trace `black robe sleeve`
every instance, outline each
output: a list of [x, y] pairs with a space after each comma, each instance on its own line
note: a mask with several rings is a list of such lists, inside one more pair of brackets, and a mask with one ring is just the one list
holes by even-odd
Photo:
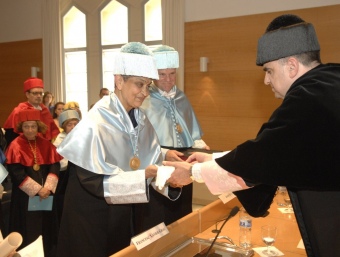
[[268, 210], [271, 204], [276, 193], [277, 186], [264, 185], [259, 185], [246, 190], [244, 190], [233, 192], [237, 197], [243, 206], [251, 216], [256, 217], [264, 217], [269, 214]]
[[76, 172], [78, 178], [80, 183], [86, 191], [87, 191], [93, 195], [103, 198], [104, 196], [103, 182], [104, 176], [99, 174], [94, 173], [80, 167], [74, 164], [69, 161], [69, 166], [70, 172]]

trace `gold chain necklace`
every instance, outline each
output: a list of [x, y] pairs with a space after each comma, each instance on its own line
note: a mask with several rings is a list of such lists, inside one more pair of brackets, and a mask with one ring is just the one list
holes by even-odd
[[34, 140], [35, 144], [34, 149], [33, 151], [33, 148], [29, 140], [28, 141], [29, 145], [34, 157], [34, 163], [33, 168], [35, 171], [39, 171], [40, 167], [39, 163], [38, 165], [37, 163], [36, 148], [37, 150], [36, 145], [36, 137]]

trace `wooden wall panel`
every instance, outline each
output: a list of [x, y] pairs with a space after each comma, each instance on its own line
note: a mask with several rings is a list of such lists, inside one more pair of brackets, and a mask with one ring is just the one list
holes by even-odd
[[[255, 65], [257, 43], [258, 39], [264, 32], [269, 23], [276, 17], [287, 12], [272, 13], [221, 19], [185, 23], [185, 92], [193, 106], [204, 132], [203, 138], [212, 149], [227, 150], [232, 149], [244, 141], [255, 137], [262, 124], [267, 121], [271, 114], [280, 104], [282, 100], [275, 98], [270, 88], [263, 83], [264, 75], [262, 68]], [[321, 48], [321, 57], [323, 62], [340, 62], [340, 5], [324, 7], [296, 10], [288, 12], [298, 15], [307, 21], [313, 23], [317, 32]], [[209, 58], [208, 72], [203, 73], [199, 72], [199, 58], [204, 56]]]
[[[42, 70], [42, 65], [43, 61], [42, 54], [42, 39], [37, 39], [35, 40], [21, 41], [5, 43], [0, 43], [0, 93], [0, 126], [2, 127], [6, 119], [14, 107], [20, 102], [27, 101], [23, 91], [23, 82], [31, 76], [31, 67], [38, 67]], [[42, 77], [42, 71], [37, 76]]]

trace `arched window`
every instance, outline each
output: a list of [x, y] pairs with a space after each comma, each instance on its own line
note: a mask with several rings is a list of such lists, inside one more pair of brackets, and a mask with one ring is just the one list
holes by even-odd
[[63, 33], [64, 67], [66, 102], [73, 101], [78, 102], [82, 111], [83, 112], [88, 109], [87, 68], [87, 57], [86, 48], [87, 44], [86, 39], [86, 15], [74, 6], [63, 16]]
[[120, 46], [128, 42], [128, 7], [122, 4], [117, 1], [110, 1], [110, 3], [105, 6], [101, 12], [101, 35], [102, 57], [103, 83], [103, 87], [109, 88], [113, 88], [114, 83], [113, 68], [113, 60], [115, 55], [118, 51]]
[[[123, 44], [132, 41], [138, 41], [144, 43], [152, 48], [162, 43], [162, 29], [161, 0], [149, 0], [142, 4], [141, 4], [139, 9], [130, 8], [117, 1], [112, 0], [101, 10], [101, 33], [102, 55], [103, 79], [103, 87], [112, 88], [114, 84], [113, 67], [113, 61], [115, 54]], [[133, 31], [144, 31], [143, 35], [133, 35]], [[139, 17], [143, 18], [145, 23], [138, 22]], [[129, 20], [133, 24], [127, 24]], [[131, 38], [138, 38], [135, 40], [131, 40]]]
[[102, 46], [108, 45], [123, 44], [128, 42], [128, 8], [122, 4], [117, 1], [112, 1], [105, 6], [101, 12], [101, 42]]
[[144, 14], [145, 20], [144, 18], [145, 28], [145, 40], [146, 42], [151, 41], [161, 41], [162, 39], [162, 17], [161, 0], [151, 0], [147, 1], [144, 7]]
[[[114, 83], [112, 69], [114, 54], [119, 50], [121, 46], [128, 42], [135, 41], [141, 42], [153, 47], [162, 43], [162, 21], [161, 0], [149, 0], [145, 1], [127, 0], [102, 0], [80, 1], [61, 0], [61, 3], [67, 6], [76, 2], [78, 7], [73, 6], [65, 11], [66, 14], [62, 17], [63, 21], [64, 53], [64, 65], [66, 92], [66, 101], [78, 101], [82, 110], [84, 110], [90, 105], [98, 100], [98, 95], [100, 88], [105, 87], [112, 91], [114, 90]], [[86, 14], [82, 12], [80, 10], [87, 10]]]

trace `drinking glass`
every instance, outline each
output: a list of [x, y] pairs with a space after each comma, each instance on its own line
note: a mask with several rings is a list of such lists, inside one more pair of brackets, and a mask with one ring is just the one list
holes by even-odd
[[287, 191], [286, 187], [282, 186], [279, 186], [277, 190], [277, 205], [281, 207], [286, 207], [286, 204], [284, 200], [285, 196], [287, 193]]
[[286, 206], [285, 211], [289, 213], [293, 213], [293, 210], [291, 200], [287, 191], [284, 196], [284, 201]]
[[274, 243], [276, 239], [277, 232], [277, 228], [275, 226], [267, 225], [261, 227], [261, 234], [263, 242], [266, 244], [267, 248], [267, 249], [261, 252], [267, 256], [276, 256], [277, 254], [277, 252], [271, 249], [271, 247]]

